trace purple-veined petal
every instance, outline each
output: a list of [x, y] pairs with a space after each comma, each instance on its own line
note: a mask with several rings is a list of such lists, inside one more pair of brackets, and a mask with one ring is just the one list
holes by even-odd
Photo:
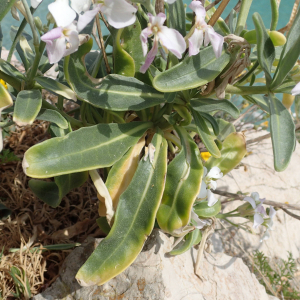
[[251, 193], [251, 198], [252, 198], [256, 201], [257, 201], [261, 200], [259, 198], [259, 193], [255, 192]]
[[31, 0], [31, 5], [33, 8], [37, 8], [37, 6], [43, 1], [41, 0]]
[[140, 35], [140, 39], [142, 44], [143, 54], [145, 57], [148, 51], [148, 37], [152, 35], [153, 33], [150, 27], [146, 27], [148, 28], [143, 29]]
[[262, 204], [260, 204], [256, 207], [255, 211], [264, 216], [267, 216], [265, 209]]
[[206, 10], [205, 9], [202, 5], [200, 1], [192, 1], [189, 6], [189, 8], [193, 10], [195, 13], [198, 19], [199, 18], [205, 18], [206, 14]]
[[207, 221], [203, 220], [200, 219], [196, 213], [192, 210], [191, 213], [191, 219], [195, 221], [196, 223], [195, 227], [199, 229], [202, 229], [206, 224], [207, 226]]
[[211, 178], [218, 179], [223, 177], [223, 173], [221, 171], [218, 167], [213, 167], [209, 172], [207, 175], [207, 177]]
[[72, 23], [75, 20], [76, 16], [76, 12], [68, 5], [68, 1], [62, 0], [57, 0], [54, 2], [47, 6], [49, 10], [56, 22], [57, 26], [61, 27], [65, 27]]
[[106, 16], [108, 23], [112, 26], [118, 29], [121, 28], [131, 25], [135, 22], [136, 18], [135, 14], [137, 10], [135, 7], [124, 0], [105, 0], [103, 5], [102, 3], [101, 8], [101, 10]]
[[83, 15], [80, 14], [78, 19], [77, 28], [78, 32], [79, 32], [85, 28], [94, 18], [100, 10], [100, 5], [97, 5], [91, 10], [86, 11]]
[[208, 26], [206, 30], [205, 35], [208, 36], [213, 48], [215, 55], [217, 58], [221, 56], [222, 50], [223, 49], [224, 37], [217, 33], [216, 33], [212, 27]]
[[251, 197], [248, 196], [244, 198], [244, 200], [250, 203], [254, 210], [255, 208], [256, 210], [256, 204], [255, 200]]
[[69, 48], [65, 50], [64, 56], [70, 55], [71, 54], [77, 51], [79, 46], [79, 40], [78, 33], [77, 31], [73, 31], [69, 33], [68, 38], [68, 44]]
[[166, 19], [166, 15], [164, 13], [160, 13], [155, 16], [151, 15], [153, 14], [148, 13], [149, 21], [149, 22], [151, 25], [152, 26], [157, 26], [159, 30], [160, 29], [162, 28], [164, 23]]
[[49, 31], [43, 35], [41, 36], [41, 40], [45, 42], [48, 41], [52, 41], [61, 37], [62, 35], [62, 28], [60, 27], [56, 27], [58, 28], [55, 28]]
[[198, 194], [197, 198], [203, 199], [207, 197], [207, 187], [204, 181], [202, 180], [199, 194]]
[[259, 214], [257, 213], [256, 213], [254, 215], [254, 221], [253, 228], [256, 228], [261, 225], [264, 221], [263, 217]]
[[294, 96], [300, 94], [300, 82], [298, 83], [297, 83], [295, 87], [291, 90], [291, 94]]
[[72, 9], [76, 11], [78, 15], [79, 13], [85, 12], [89, 10], [92, 4], [92, 1], [90, 0], [71, 0], [71, 5]]
[[195, 29], [191, 37], [188, 39], [189, 43], [189, 56], [196, 55], [198, 54], [203, 43], [203, 30], [200, 30], [196, 28]]
[[63, 57], [65, 53], [66, 47], [65, 37], [63, 35], [62, 37], [55, 40], [55, 41], [48, 40], [44, 41], [46, 42], [46, 48], [49, 61], [51, 64], [56, 63]]
[[186, 48], [186, 44], [184, 39], [180, 33], [176, 30], [175, 29], [171, 29], [165, 26], [162, 26], [162, 27], [158, 33], [159, 34], [157, 34], [160, 40], [161, 44], [174, 54], [179, 60], [182, 56], [183, 51], [184, 52]]
[[153, 42], [153, 46], [151, 50], [147, 54], [145, 63], [141, 66], [140, 71], [141, 73], [145, 73], [146, 71], [149, 67], [153, 61], [158, 51], [158, 41], [156, 37]]
[[214, 205], [218, 200], [215, 196], [211, 191], [212, 190], [208, 190], [207, 199], [208, 197], [207, 201], [208, 199], [208, 206], [210, 207]]

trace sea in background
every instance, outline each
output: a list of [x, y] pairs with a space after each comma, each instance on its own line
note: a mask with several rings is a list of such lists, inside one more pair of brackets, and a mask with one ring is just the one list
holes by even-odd
[[[266, 28], [269, 28], [271, 21], [271, 15], [270, 0], [253, 0], [253, 1], [247, 22], [247, 29], [253, 29], [254, 27], [252, 19], [252, 14], [257, 11], [262, 17], [265, 24]], [[7, 49], [9, 49], [12, 43], [10, 36], [10, 30], [11, 26], [20, 26], [20, 21], [14, 20], [9, 12], [1, 23], [2, 30], [3, 34], [3, 46]], [[291, 12], [294, 2], [294, 0], [282, 0], [279, 9], [280, 13], [279, 18], [277, 29], [279, 29], [285, 26], [289, 20]], [[42, 19], [43, 23], [46, 23], [46, 16], [48, 12], [47, 6], [54, 1], [52, 0], [43, 0], [43, 1], [34, 14], [37, 15]], [[224, 12], [222, 16], [224, 18], [229, 14], [231, 10], [236, 4], [238, 0], [231, 0]], [[30, 34], [30, 29], [28, 25], [25, 29]], [[188, 5], [191, 1], [183, 0]], [[104, 27], [104, 34], [108, 30]], [[22, 21], [22, 16], [20, 13], [20, 17]]]

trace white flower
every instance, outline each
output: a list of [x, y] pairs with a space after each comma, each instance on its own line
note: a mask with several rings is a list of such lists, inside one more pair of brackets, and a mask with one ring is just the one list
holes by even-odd
[[194, 27], [194, 31], [189, 39], [188, 38], [189, 44], [189, 56], [198, 54], [204, 41], [204, 46], [206, 46], [211, 42], [214, 52], [217, 58], [221, 56], [224, 41], [224, 37], [219, 34], [215, 32], [213, 28], [205, 22], [206, 10], [202, 5], [200, 1], [192, 1], [189, 7], [196, 13], [196, 18]]
[[213, 179], [218, 179], [223, 177], [223, 173], [221, 171], [218, 167], [214, 167], [210, 170], [208, 174], [207, 173], [207, 169], [208, 168], [204, 167], [204, 174], [201, 185], [199, 195], [198, 193], [198, 198], [203, 199], [207, 198], [208, 202], [208, 206], [213, 206], [218, 200], [211, 191], [211, 189], [216, 189], [217, 185], [216, 181]]
[[33, 8], [37, 8], [37, 6], [43, 1], [41, 0], [31, 0], [31, 5]]
[[[243, 199], [248, 202], [249, 202], [254, 210], [254, 221], [253, 228], [256, 228], [264, 222], [264, 216], [266, 216], [266, 213], [264, 208], [263, 205], [262, 205], [265, 199], [259, 199], [259, 194], [256, 192], [255, 192], [251, 194], [251, 197], [248, 196]], [[257, 206], [257, 202], [261, 202], [258, 204]]]
[[298, 83], [297, 83], [295, 87], [291, 90], [291, 94], [294, 96], [300, 94], [300, 82]]
[[260, 241], [261, 242], [270, 238], [270, 235], [269, 230], [274, 230], [272, 229], [273, 225], [273, 219], [276, 214], [276, 212], [274, 208], [272, 207], [274, 206], [270, 206], [269, 217], [270, 218], [267, 223], [267, 227], [268, 227]]
[[192, 224], [198, 229], [201, 229], [208, 224], [208, 221], [200, 219], [196, 213], [195, 213], [193, 209], [191, 211], [191, 220], [193, 220], [196, 225]]

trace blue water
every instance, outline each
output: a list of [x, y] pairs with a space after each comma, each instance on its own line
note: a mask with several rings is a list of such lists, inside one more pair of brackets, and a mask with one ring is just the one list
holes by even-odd
[[[266, 27], [269, 28], [271, 20], [270, 0], [253, 0], [252, 5], [247, 22], [247, 29], [253, 29], [254, 27], [251, 16], [254, 12], [258, 12], [262, 17], [264, 21]], [[19, 26], [20, 22], [13, 19], [9, 12], [4, 19], [1, 24], [4, 37], [3, 40], [3, 46], [8, 49], [12, 43], [10, 37], [10, 28], [12, 25]], [[279, 8], [280, 12], [279, 20], [277, 28], [281, 28], [285, 26], [289, 20], [291, 11], [295, 0], [282, 0]], [[54, 1], [51, 0], [44, 0], [35, 13], [37, 15], [41, 18], [44, 23], [46, 23], [47, 6]], [[231, 0], [221, 17], [225, 18], [238, 1], [236, 0]], [[30, 28], [27, 26], [25, 30], [30, 34]], [[191, 2], [186, 0], [184, 1], [187, 5]], [[22, 15], [20, 15], [21, 19], [22, 21]]]

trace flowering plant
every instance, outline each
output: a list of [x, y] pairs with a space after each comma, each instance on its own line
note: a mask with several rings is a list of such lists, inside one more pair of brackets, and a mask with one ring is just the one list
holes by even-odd
[[[229, 0], [223, 0], [217, 10], [209, 1], [191, 1], [189, 7], [193, 13], [186, 12], [182, 0], [135, 0], [131, 2], [124, 0], [57, 0], [49, 5], [48, 23], [44, 25], [38, 17], [33, 16], [42, 0], [32, 0], [30, 8], [26, 0], [0, 0], [0, 22], [10, 9], [17, 19], [19, 11], [25, 16], [16, 34], [7, 60], [0, 59], [0, 111], [4, 119], [0, 124], [0, 130], [15, 123], [20, 126], [32, 124], [35, 119], [50, 121], [49, 130], [52, 138], [31, 147], [24, 155], [23, 170], [30, 177], [29, 186], [40, 199], [55, 208], [70, 190], [83, 184], [90, 176], [98, 192], [99, 204], [99, 225], [108, 234], [75, 276], [81, 285], [103, 284], [124, 270], [134, 261], [155, 225], [183, 242], [171, 254], [180, 254], [201, 241], [202, 246], [216, 219], [240, 216], [254, 222], [254, 228], [262, 225], [271, 228], [275, 211], [271, 205], [267, 214], [257, 193], [245, 198], [247, 202], [237, 209], [237, 214], [221, 214], [221, 204], [212, 191], [216, 189], [216, 180], [224, 176], [239, 164], [247, 152], [244, 133], [237, 131], [228, 118], [238, 119], [241, 111], [231, 102], [231, 95], [241, 95], [247, 101], [270, 115], [270, 129], [273, 146], [275, 171], [282, 171], [288, 166], [295, 144], [295, 125], [287, 107], [276, 97], [275, 93], [297, 94], [299, 88], [295, 88], [296, 65], [300, 52], [299, 41], [300, 12], [296, 17], [287, 37], [275, 30], [278, 18], [278, 8], [275, 0], [271, 0], [272, 22], [269, 31], [258, 13], [252, 15], [255, 31], [248, 31], [245, 27], [252, 0], [243, 0], [237, 18], [231, 17], [228, 25], [220, 16]], [[22, 73], [10, 65], [10, 58], [16, 48], [26, 70]], [[42, 97], [42, 88], [58, 96], [57, 105], [50, 104]], [[55, 79], [45, 76], [46, 72], [56, 63], [59, 71]], [[65, 111], [64, 100], [78, 103], [76, 111]], [[264, 85], [257, 85], [256, 76], [263, 72], [265, 76]], [[30, 25], [33, 37], [23, 32], [26, 22]], [[102, 37], [100, 20], [110, 33]], [[209, 152], [207, 161], [200, 157], [203, 151]], [[92, 51], [94, 39], [99, 46], [98, 50]], [[194, 140], [196, 134], [201, 140], [200, 147]], [[52, 178], [52, 182], [39, 179]], [[100, 176], [98, 169], [104, 170]]]

